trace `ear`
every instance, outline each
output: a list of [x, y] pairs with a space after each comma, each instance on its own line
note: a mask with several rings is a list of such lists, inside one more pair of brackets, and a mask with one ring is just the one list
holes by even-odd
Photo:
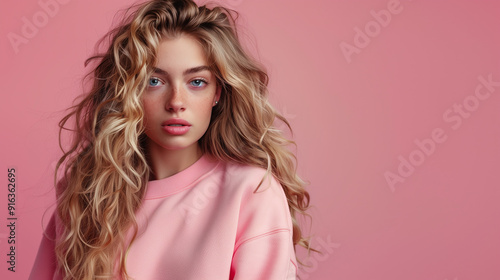
[[221, 86], [219, 85], [217, 85], [216, 92], [214, 97], [213, 106], [217, 105], [218, 101], [219, 102], [221, 94]]

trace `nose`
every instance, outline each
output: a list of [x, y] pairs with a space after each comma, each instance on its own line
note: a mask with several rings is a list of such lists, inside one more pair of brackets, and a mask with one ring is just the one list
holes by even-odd
[[184, 111], [185, 109], [185, 94], [184, 89], [180, 86], [173, 86], [171, 90], [165, 105], [166, 106], [166, 110], [170, 112], [177, 112]]

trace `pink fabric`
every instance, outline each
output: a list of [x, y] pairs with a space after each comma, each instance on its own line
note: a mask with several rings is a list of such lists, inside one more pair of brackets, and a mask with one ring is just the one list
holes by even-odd
[[[295, 279], [297, 267], [292, 239], [292, 224], [286, 198], [280, 185], [272, 176], [265, 177], [266, 171], [260, 168], [217, 162], [204, 155], [194, 164], [185, 170], [168, 178], [149, 182], [143, 205], [137, 212], [139, 228], [138, 236], [130, 247], [127, 258], [127, 271], [133, 279], [208, 279], [260, 279]], [[46, 264], [53, 261], [53, 250], [45, 237], [33, 269], [31, 279], [52, 279], [55, 266]], [[259, 183], [264, 178], [263, 182], [259, 189], [255, 191]]]

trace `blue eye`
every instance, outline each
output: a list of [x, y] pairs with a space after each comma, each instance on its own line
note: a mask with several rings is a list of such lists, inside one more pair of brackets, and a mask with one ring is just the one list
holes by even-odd
[[158, 78], [153, 77], [149, 79], [148, 85], [152, 87], [155, 87], [161, 85], [162, 81], [161, 83], [161, 80]]
[[205, 81], [201, 79], [196, 79], [192, 81], [189, 83], [195, 87], [201, 87], [205, 84], [207, 84], [206, 81]]

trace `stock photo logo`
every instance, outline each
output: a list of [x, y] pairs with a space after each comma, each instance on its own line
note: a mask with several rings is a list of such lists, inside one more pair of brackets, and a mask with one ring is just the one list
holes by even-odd
[[357, 26], [353, 28], [355, 33], [351, 44], [343, 40], [339, 45], [340, 49], [347, 63], [352, 63], [352, 55], [359, 55], [361, 51], [369, 46], [373, 39], [379, 36], [384, 28], [387, 28], [390, 24], [395, 16], [400, 14], [403, 10], [403, 6], [399, 0], [391, 0], [387, 2], [386, 9], [382, 9], [378, 11], [372, 10], [370, 12], [372, 19], [365, 24], [363, 30]]
[[[448, 135], [444, 128], [438, 127], [432, 130], [430, 137], [422, 139], [414, 139], [415, 147], [405, 158], [402, 154], [398, 156], [398, 166], [395, 172], [387, 171], [383, 174], [391, 191], [395, 192], [397, 183], [402, 183], [415, 172], [416, 168], [422, 165], [428, 158], [434, 154], [439, 144], [443, 144], [448, 139]], [[490, 98], [500, 87], [500, 80], [494, 81], [491, 72], [487, 77], [481, 76], [477, 78], [479, 82], [475, 88], [474, 93], [468, 95], [459, 103], [455, 103], [442, 113], [442, 117], [443, 121], [450, 126], [451, 130], [456, 130], [460, 128], [465, 120], [471, 117], [473, 112], [477, 111], [482, 102]]]
[[322, 253], [315, 253], [308, 256], [304, 261], [304, 265], [305, 266], [301, 267], [299, 275], [301, 280], [309, 279], [311, 273], [315, 272], [319, 268], [320, 264], [324, 263], [326, 261], [334, 254], [334, 250], [340, 248], [341, 244], [332, 241], [331, 235], [328, 235], [325, 239], [321, 237], [317, 237], [311, 240], [312, 247], [317, 249]]
[[193, 188], [188, 191], [192, 193], [188, 202], [183, 202], [178, 209], [184, 218], [186, 223], [191, 224], [196, 216], [197, 216], [209, 205], [210, 201], [217, 197], [220, 191], [219, 187], [221, 184], [220, 180], [203, 186], [203, 188]]
[[30, 17], [24, 16], [21, 18], [22, 26], [18, 32], [9, 32], [7, 36], [12, 47], [15, 53], [18, 54], [20, 51], [20, 46], [28, 44], [30, 40], [34, 38], [39, 32], [43, 28], [49, 23], [50, 18], [53, 18], [59, 13], [61, 5], [64, 5], [70, 2], [70, 0], [39, 0], [38, 3], [39, 9]]

